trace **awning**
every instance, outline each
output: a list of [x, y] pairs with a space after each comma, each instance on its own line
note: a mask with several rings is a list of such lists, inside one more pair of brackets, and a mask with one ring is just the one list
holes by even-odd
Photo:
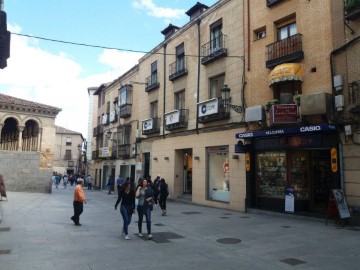
[[303, 73], [303, 68], [302, 64], [289, 63], [285, 63], [277, 66], [272, 70], [268, 78], [268, 83], [270, 87], [273, 84], [278, 82], [296, 80], [303, 81], [304, 71]]

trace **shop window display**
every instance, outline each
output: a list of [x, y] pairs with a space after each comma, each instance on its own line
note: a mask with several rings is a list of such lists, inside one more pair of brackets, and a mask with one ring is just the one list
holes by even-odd
[[284, 198], [284, 190], [286, 186], [286, 152], [268, 152], [266, 153], [261, 153], [257, 155], [258, 171], [257, 170], [258, 178], [258, 196], [280, 198]]
[[230, 181], [230, 168], [228, 154], [228, 146], [221, 146], [219, 147], [211, 147], [207, 148], [207, 152], [208, 186], [208, 198], [212, 200], [222, 201], [229, 202], [230, 198], [229, 199]]

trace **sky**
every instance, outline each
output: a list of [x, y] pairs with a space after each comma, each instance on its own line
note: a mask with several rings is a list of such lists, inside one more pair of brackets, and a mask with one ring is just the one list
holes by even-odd
[[[63, 109], [56, 118], [55, 124], [68, 129], [79, 132], [87, 139], [88, 121], [88, 104], [89, 98], [87, 88], [92, 87], [97, 87], [104, 83], [112, 81], [138, 63], [138, 59], [157, 45], [165, 39], [161, 33], [170, 23], [179, 27], [183, 26], [190, 20], [185, 12], [195, 5], [198, 0], [41, 0], [3, 0], [3, 9], [7, 14], [7, 27], [11, 34], [10, 56], [5, 69], [0, 69], [0, 93], [56, 107]], [[93, 45], [101, 47], [79, 46], [62, 42], [54, 42], [46, 39]], [[200, 2], [210, 7], [218, 0], [201, 0]], [[106, 48], [118, 48], [118, 50]]]

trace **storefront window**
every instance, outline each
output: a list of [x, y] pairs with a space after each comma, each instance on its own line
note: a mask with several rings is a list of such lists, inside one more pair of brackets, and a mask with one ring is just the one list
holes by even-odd
[[207, 155], [208, 185], [208, 198], [212, 200], [227, 202], [230, 200], [229, 196], [230, 184], [229, 163], [229, 159], [228, 146], [221, 146], [217, 147], [207, 147]]
[[309, 197], [309, 179], [308, 175], [309, 169], [309, 162], [308, 153], [304, 151], [298, 151], [300, 152], [295, 152], [291, 153], [291, 167], [290, 186], [292, 186], [295, 190], [295, 194], [296, 198], [301, 199], [308, 199]]
[[286, 186], [286, 152], [267, 152], [265, 153], [259, 153], [257, 156], [257, 174], [259, 183], [258, 186], [258, 196], [262, 196], [278, 198], [284, 198], [284, 190]]

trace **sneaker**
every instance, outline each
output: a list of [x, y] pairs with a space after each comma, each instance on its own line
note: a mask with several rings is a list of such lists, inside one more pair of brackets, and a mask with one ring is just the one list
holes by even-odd
[[128, 240], [130, 240], [130, 237], [127, 235], [125, 235], [125, 239]]
[[139, 238], [140, 237], [143, 237], [143, 234], [142, 233], [138, 233]]
[[163, 216], [166, 215], [167, 211], [165, 209], [162, 214]]
[[151, 235], [150, 233], [148, 236], [148, 239], [152, 239], [153, 237], [152, 233]]

